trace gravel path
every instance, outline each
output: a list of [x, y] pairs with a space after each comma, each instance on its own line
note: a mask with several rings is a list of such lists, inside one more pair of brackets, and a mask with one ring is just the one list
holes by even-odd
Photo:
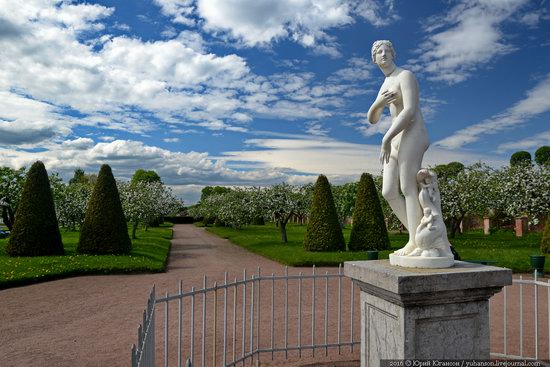
[[[58, 280], [0, 291], [0, 365], [4, 367], [13, 366], [102, 366], [130, 366], [130, 346], [136, 342], [136, 332], [151, 288], [154, 283], [159, 293], [177, 291], [179, 280], [183, 279], [186, 287], [202, 285], [202, 276], [207, 273], [210, 281], [222, 281], [226, 270], [230, 279], [241, 276], [245, 267], [250, 275], [260, 266], [263, 274], [283, 274], [284, 266], [251, 253], [220, 238], [192, 225], [175, 225], [174, 234], [167, 272], [159, 274], [112, 275], [104, 276], [84, 276]], [[303, 271], [310, 272], [311, 268], [291, 268], [292, 273]], [[357, 353], [350, 356], [349, 352], [340, 359], [358, 359]], [[282, 300], [282, 289], [277, 287], [276, 300]], [[157, 324], [161, 326], [162, 315], [158, 314]], [[273, 365], [291, 365], [280, 361]]]
[[[158, 295], [165, 292], [176, 293], [180, 279], [184, 280], [184, 290], [193, 286], [201, 288], [204, 274], [208, 275], [210, 286], [213, 281], [222, 282], [226, 270], [229, 279], [242, 278], [243, 268], [251, 275], [260, 265], [263, 274], [284, 274], [284, 266], [249, 252], [192, 225], [175, 225], [167, 272], [160, 274], [143, 274], [75, 277], [0, 291], [0, 365], [4, 367], [15, 366], [102, 366], [130, 366], [130, 346], [136, 342], [136, 333], [150, 289], [155, 283]], [[358, 359], [357, 347], [353, 353], [345, 347], [340, 355], [331, 352], [326, 358], [324, 351], [316, 351], [316, 360], [309, 358], [312, 352], [303, 352], [304, 357], [298, 361], [295, 353], [290, 353], [290, 360], [285, 362], [283, 353], [275, 354], [275, 360], [271, 362], [271, 354], [261, 357], [262, 365], [283, 366], [311, 365], [317, 361], [332, 361], [329, 366], [358, 366], [357, 362], [344, 362]], [[492, 351], [503, 351], [502, 337], [503, 333], [502, 309], [503, 299], [501, 291], [491, 302]], [[534, 310], [532, 305], [523, 309], [530, 327], [526, 330], [524, 352], [534, 350], [533, 317]], [[515, 287], [508, 291], [510, 312], [507, 327], [517, 330], [518, 312], [510, 300], [517, 300], [519, 296]], [[539, 325], [548, 325], [545, 290], [541, 292], [541, 315]], [[543, 355], [548, 355], [548, 327], [541, 327], [542, 340], [539, 352]], [[519, 352], [518, 333], [508, 330], [510, 340], [508, 351]], [[270, 309], [271, 295], [262, 290], [262, 309]], [[284, 287], [275, 287], [275, 302], [284, 302]], [[293, 268], [288, 271], [293, 274], [312, 272], [311, 268]], [[158, 307], [157, 330], [162, 329], [163, 309]], [[329, 314], [334, 315], [336, 311], [335, 297], [330, 296]], [[303, 340], [311, 340], [309, 328], [305, 326], [302, 335]], [[296, 339], [296, 329], [290, 328], [289, 341]], [[528, 303], [533, 292], [524, 287], [526, 291], [524, 298]], [[318, 273], [335, 272], [334, 268], [318, 269]], [[350, 287], [344, 286], [343, 297], [349, 297]], [[323, 287], [319, 287], [318, 299], [324, 300]], [[343, 311], [342, 320], [349, 320], [349, 313]], [[331, 320], [328, 327], [334, 329], [336, 320]], [[174, 352], [170, 362], [173, 367], [176, 357]], [[157, 339], [162, 345], [162, 336], [160, 331]], [[261, 340], [268, 338], [264, 329]], [[278, 308], [275, 318], [282, 317]], [[177, 324], [177, 319], [171, 318], [171, 324]], [[344, 335], [349, 335], [349, 330], [343, 328]], [[304, 304], [311, 302], [305, 295]], [[171, 316], [177, 308], [171, 306]], [[290, 309], [295, 308], [296, 304], [291, 302]], [[322, 320], [318, 320], [318, 328], [322, 326]], [[354, 334], [359, 335], [357, 326]], [[159, 348], [158, 358], [162, 354]]]

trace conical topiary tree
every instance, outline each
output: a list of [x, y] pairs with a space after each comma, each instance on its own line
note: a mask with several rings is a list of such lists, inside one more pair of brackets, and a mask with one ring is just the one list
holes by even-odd
[[304, 246], [307, 251], [341, 251], [345, 250], [345, 242], [338, 218], [331, 190], [330, 185], [327, 179], [324, 175], [320, 175], [314, 187], [312, 201], [304, 242]]
[[131, 241], [128, 234], [128, 230], [122, 207], [118, 190], [110, 166], [105, 164], [101, 166], [93, 192], [90, 198], [86, 212], [84, 221], [81, 227], [80, 238], [77, 250], [79, 253], [94, 254], [122, 254], [129, 253], [131, 249]]
[[541, 241], [540, 249], [542, 253], [550, 253], [550, 210], [546, 218], [545, 225], [542, 238]]
[[6, 252], [11, 256], [36, 256], [63, 255], [64, 251], [55, 211], [54, 202], [47, 173], [44, 165], [41, 161], [37, 161], [29, 169], [15, 217], [15, 221], [11, 233], [6, 249]]
[[371, 175], [367, 173], [363, 173], [359, 182], [356, 201], [353, 213], [353, 223], [348, 246], [349, 251], [374, 250], [383, 250], [391, 248], [381, 206], [373, 179]]

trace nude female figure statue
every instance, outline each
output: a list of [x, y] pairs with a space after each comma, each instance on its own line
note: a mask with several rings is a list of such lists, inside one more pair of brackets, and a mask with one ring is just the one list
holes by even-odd
[[416, 249], [415, 236], [416, 230], [421, 221], [423, 213], [419, 200], [419, 192], [416, 179], [417, 173], [421, 167], [423, 156], [429, 145], [429, 140], [422, 114], [419, 107], [419, 88], [415, 77], [411, 72], [396, 66], [395, 61], [395, 51], [390, 41], [383, 40], [374, 42], [371, 55], [374, 63], [378, 65], [385, 77], [377, 97], [368, 112], [368, 121], [373, 124], [378, 122], [385, 107], [389, 107], [392, 123], [390, 128], [383, 137], [380, 156], [380, 160], [383, 165], [383, 183], [382, 194], [389, 204], [393, 211], [409, 232], [409, 242], [402, 248], [393, 254], [399, 256], [409, 255]]

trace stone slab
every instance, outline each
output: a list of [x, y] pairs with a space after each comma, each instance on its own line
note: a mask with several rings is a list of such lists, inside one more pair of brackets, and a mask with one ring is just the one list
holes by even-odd
[[352, 261], [344, 263], [344, 274], [353, 279], [398, 295], [421, 293], [427, 293], [451, 291], [486, 288], [501, 287], [512, 284], [512, 270], [492, 266], [456, 261], [454, 267], [443, 269], [430, 269], [408, 268], [390, 265], [389, 260], [371, 260], [369, 261]]

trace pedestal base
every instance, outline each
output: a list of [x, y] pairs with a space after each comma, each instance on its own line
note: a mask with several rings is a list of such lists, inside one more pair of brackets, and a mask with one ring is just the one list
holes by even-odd
[[490, 357], [488, 299], [504, 286], [512, 283], [511, 270], [457, 261], [452, 269], [420, 269], [391, 266], [387, 260], [369, 261], [345, 262], [344, 273], [357, 282], [361, 290], [361, 366], [378, 366], [381, 359], [487, 359]]
[[429, 269], [446, 268], [452, 267], [454, 263], [454, 256], [446, 257], [422, 257], [418, 256], [414, 257], [408, 256], [401, 256], [390, 254], [389, 257], [390, 264], [404, 267], [413, 268], [427, 268]]

